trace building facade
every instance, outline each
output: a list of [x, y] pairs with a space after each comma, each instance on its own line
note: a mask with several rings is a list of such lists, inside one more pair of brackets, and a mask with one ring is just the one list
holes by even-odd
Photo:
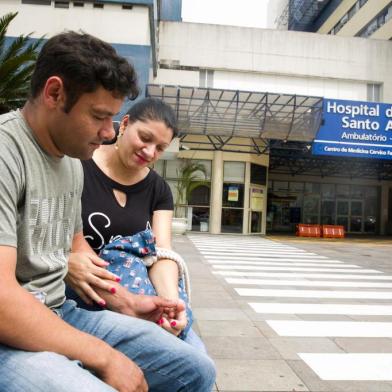
[[343, 36], [357, 37], [392, 40], [392, 2], [389, 0], [279, 0], [276, 2], [270, 2], [269, 6], [270, 14], [270, 19], [275, 22], [271, 25], [275, 28], [286, 29], [294, 31], [304, 31]]
[[[156, 170], [166, 178], [174, 191], [184, 158], [202, 162], [207, 172], [204, 184], [195, 189], [187, 203], [189, 229], [214, 233], [265, 234], [269, 231], [294, 231], [295, 223], [343, 224], [348, 232], [362, 234], [387, 234], [392, 232], [392, 168], [389, 160], [316, 156], [312, 154], [312, 143], [322, 122], [322, 107], [324, 99], [333, 99], [366, 102], [392, 103], [392, 48], [388, 1], [305, 1], [275, 2], [276, 21], [287, 10], [287, 21], [295, 15], [296, 31], [196, 24], [181, 22], [181, 1], [94, 1], [4, 0], [0, 6], [1, 13], [18, 10], [17, 22], [8, 33], [13, 36], [34, 31], [37, 37], [45, 34], [49, 36], [65, 29], [83, 30], [110, 42], [136, 65], [143, 94], [162, 98], [174, 107], [179, 118], [181, 133], [164, 160], [156, 165]], [[388, 10], [384, 22], [369, 35], [357, 36], [375, 17]], [[340, 28], [336, 27], [347, 12], [351, 16]], [[309, 6], [316, 3], [321, 7], [310, 15]], [[300, 12], [301, 6], [307, 5], [308, 14]]]

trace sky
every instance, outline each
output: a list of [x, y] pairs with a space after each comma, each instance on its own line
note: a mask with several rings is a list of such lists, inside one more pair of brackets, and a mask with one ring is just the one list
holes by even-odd
[[263, 28], [267, 27], [267, 4], [269, 0], [182, 0], [182, 17], [184, 22], [192, 22], [229, 25], [249, 27], [256, 27]]

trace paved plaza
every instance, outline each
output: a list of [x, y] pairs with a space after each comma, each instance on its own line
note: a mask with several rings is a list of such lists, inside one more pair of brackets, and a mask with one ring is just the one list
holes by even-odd
[[216, 364], [218, 373], [215, 391], [258, 392], [270, 391], [357, 392], [392, 391], [392, 239], [364, 238], [337, 240], [300, 238], [285, 236], [273, 236], [261, 237], [189, 233], [174, 238], [175, 249], [185, 256], [191, 273], [192, 289], [192, 304], [196, 318], [195, 329], [201, 336]]

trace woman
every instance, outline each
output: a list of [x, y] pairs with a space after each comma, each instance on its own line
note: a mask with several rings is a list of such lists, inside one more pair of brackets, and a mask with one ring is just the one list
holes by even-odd
[[[176, 120], [173, 110], [166, 104], [156, 99], [146, 98], [135, 104], [121, 122], [116, 143], [111, 145], [104, 145], [96, 150], [92, 160], [82, 162], [85, 176], [84, 190], [82, 197], [82, 213], [85, 238], [97, 254], [107, 244], [120, 236], [130, 236], [146, 229], [146, 225], [150, 222], [156, 238], [157, 247], [171, 249], [171, 223], [173, 212], [173, 200], [169, 186], [157, 173], [148, 167], [158, 160], [171, 141], [177, 134]], [[82, 258], [74, 255], [70, 258], [67, 282], [88, 305], [94, 302], [125, 314], [123, 305], [127, 300], [126, 290], [120, 290], [107, 278], [115, 280], [117, 277], [102, 269], [108, 264], [96, 256]], [[169, 259], [160, 259], [149, 268], [149, 277], [158, 295], [165, 298], [178, 300], [178, 280], [179, 270], [176, 262]], [[170, 317], [160, 319], [159, 323], [163, 328], [177, 336], [185, 329], [187, 322], [186, 314], [184, 310]], [[203, 343], [191, 329], [185, 340], [193, 345], [203, 348]]]

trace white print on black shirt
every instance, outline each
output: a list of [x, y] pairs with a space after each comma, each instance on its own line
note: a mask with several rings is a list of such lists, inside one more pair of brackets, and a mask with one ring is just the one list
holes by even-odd
[[[111, 223], [111, 221], [107, 215], [103, 213], [99, 212], [95, 212], [90, 214], [88, 218], [88, 222], [92, 230], [96, 233], [99, 238], [101, 242], [99, 246], [95, 247], [92, 248], [95, 250], [99, 250], [105, 246], [104, 238], [102, 234], [100, 232], [94, 225], [92, 221], [94, 216], [102, 216], [106, 219], [107, 223], [104, 227], [105, 229], [110, 227]], [[111, 242], [121, 237], [121, 235], [112, 236], [114, 235], [112, 235], [109, 242]], [[86, 240], [90, 239], [91, 241], [95, 241], [94, 237], [90, 235], [88, 235], [84, 237]]]

